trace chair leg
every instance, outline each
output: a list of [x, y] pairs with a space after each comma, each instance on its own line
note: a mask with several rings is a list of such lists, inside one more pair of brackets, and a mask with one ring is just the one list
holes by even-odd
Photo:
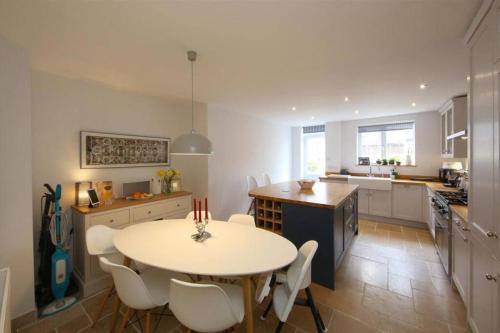
[[266, 318], [273, 304], [273, 299], [271, 298], [269, 303], [264, 312], [261, 316], [261, 320], [266, 320]]
[[151, 312], [149, 310], [146, 312], [145, 327], [145, 333], [151, 333]]
[[280, 333], [282, 328], [284, 324], [284, 322], [280, 321], [278, 324], [277, 329], [276, 327], [275, 333]]
[[117, 297], [116, 300], [113, 310], [112, 318], [111, 323], [110, 329], [110, 333], [114, 333], [115, 331], [116, 324], [118, 319], [119, 309], [120, 309], [121, 301], [119, 297]]
[[99, 310], [96, 315], [91, 326], [92, 329], [100, 319], [106, 304], [112, 295], [114, 291], [114, 283], [113, 286], [110, 287], [108, 291], [99, 308]]
[[309, 287], [305, 288], [308, 304], [310, 307], [317, 327], [318, 333], [325, 332], [327, 332], [327, 328], [326, 328], [319, 311], [316, 306], [313, 298], [312, 293]]
[[252, 200], [247, 212], [247, 215], [253, 215], [251, 214], [253, 209], [252, 208], [254, 207], [255, 203], [255, 199]]
[[127, 307], [127, 308], [124, 315], [123, 319], [119, 328], [119, 333], [123, 333], [125, 330], [126, 325], [127, 327], [128, 320], [130, 316], [130, 314], [132, 310], [130, 307]]

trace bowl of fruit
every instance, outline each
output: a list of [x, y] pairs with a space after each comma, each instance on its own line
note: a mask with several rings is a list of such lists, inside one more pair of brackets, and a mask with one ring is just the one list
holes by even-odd
[[135, 192], [125, 198], [128, 200], [147, 200], [152, 198], [154, 194], [150, 193], [139, 192]]

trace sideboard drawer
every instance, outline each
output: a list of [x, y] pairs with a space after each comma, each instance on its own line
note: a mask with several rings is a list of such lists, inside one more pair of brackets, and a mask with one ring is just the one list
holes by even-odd
[[175, 211], [180, 211], [178, 210], [187, 211], [191, 211], [191, 196], [188, 196], [184, 197], [177, 198], [171, 199], [169, 199], [165, 204], [169, 213]]
[[157, 204], [153, 204], [132, 208], [132, 214], [134, 223], [135, 222], [142, 220], [146, 220], [150, 218], [153, 219], [160, 215], [166, 213], [166, 204], [164, 203], [155, 203]]
[[122, 225], [130, 223], [129, 209], [122, 210], [114, 211], [110, 213], [90, 217], [90, 226], [99, 225], [105, 225], [109, 227], [114, 227], [112, 228], [118, 227]]

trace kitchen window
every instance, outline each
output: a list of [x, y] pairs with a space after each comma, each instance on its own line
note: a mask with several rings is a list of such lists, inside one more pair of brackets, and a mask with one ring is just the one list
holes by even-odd
[[393, 160], [401, 162], [402, 165], [415, 165], [415, 121], [402, 122], [376, 125], [358, 126], [358, 159], [361, 157], [368, 157], [371, 164], [375, 164], [377, 160]]
[[316, 126], [311, 126], [303, 127], [302, 132], [302, 160], [301, 167], [302, 171], [301, 173], [303, 178], [317, 178], [324, 175], [325, 171], [325, 125], [318, 125]]

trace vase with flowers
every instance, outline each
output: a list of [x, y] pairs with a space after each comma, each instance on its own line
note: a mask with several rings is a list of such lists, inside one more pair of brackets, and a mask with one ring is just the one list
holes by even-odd
[[161, 179], [162, 185], [162, 192], [167, 194], [172, 192], [172, 182], [176, 177], [180, 177], [180, 172], [177, 170], [173, 169], [169, 169], [165, 170], [161, 169], [157, 171], [157, 176]]

